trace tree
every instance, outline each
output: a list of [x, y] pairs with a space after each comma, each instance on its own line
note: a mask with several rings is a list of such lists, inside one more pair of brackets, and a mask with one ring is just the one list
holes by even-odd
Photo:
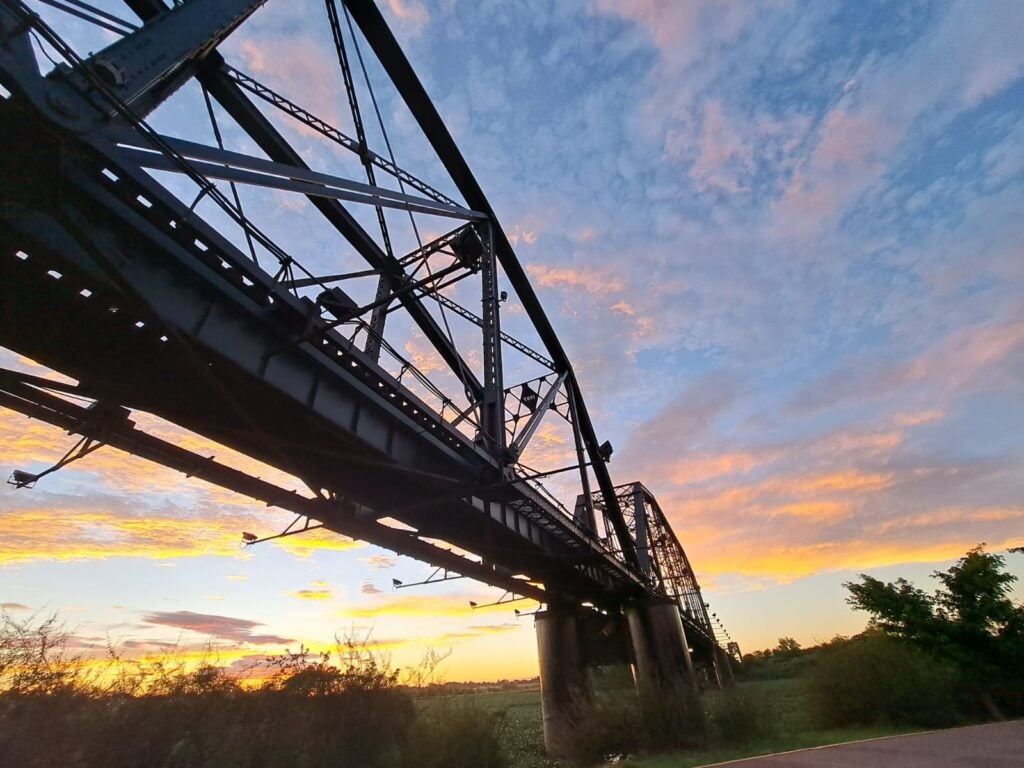
[[1017, 577], [1004, 571], [1005, 561], [1002, 556], [986, 552], [982, 544], [969, 551], [946, 571], [937, 571], [933, 575], [942, 585], [931, 595], [901, 578], [891, 584], [860, 573], [860, 581], [843, 584], [851, 592], [846, 602], [871, 614], [870, 625], [888, 635], [912, 644], [955, 667], [964, 685], [976, 692], [991, 713], [999, 716], [993, 693], [1020, 690], [1024, 681], [1024, 607], [1015, 605], [1009, 596]]
[[796, 656], [801, 650], [801, 646], [799, 642], [790, 637], [783, 637], [778, 639], [778, 644], [775, 653], [781, 656]]

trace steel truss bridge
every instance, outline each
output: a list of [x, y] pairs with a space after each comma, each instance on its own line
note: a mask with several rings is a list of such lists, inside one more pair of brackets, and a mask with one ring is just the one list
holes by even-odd
[[[263, 4], [249, 0], [127, 0], [123, 15], [78, 0], [0, 0], [0, 344], [77, 381], [67, 385], [10, 370], [0, 371], [0, 404], [81, 437], [62, 465], [106, 444], [297, 514], [302, 530], [322, 526], [549, 605], [588, 605], [609, 612], [638, 597], [667, 596], [676, 600], [692, 646], [721, 647], [684, 549], [651, 493], [639, 482], [615, 486], [608, 471], [611, 445], [599, 441], [571, 363], [498, 219], [381, 14], [370, 0], [325, 0], [322, 32], [332, 40], [348, 112], [343, 130], [226, 61], [218, 47]], [[135, 411], [152, 414], [300, 478], [309, 492], [291, 491], [142, 431], [132, 418]], [[400, 166], [383, 116], [386, 97], [405, 106], [438, 181], [429, 182]], [[63, 21], [104, 34], [99, 52], [81, 55], [60, 28]], [[561, 463], [533, 448], [553, 423], [568, 436]], [[304, 225], [281, 227], [266, 200], [299, 201]], [[175, 137], [155, 127], [169, 108], [180, 124], [205, 128]], [[521, 308], [505, 332], [500, 311], [506, 299]], [[28, 486], [39, 476], [16, 471], [13, 482]], [[295, 139], [318, 142], [316, 151], [299, 151]]]

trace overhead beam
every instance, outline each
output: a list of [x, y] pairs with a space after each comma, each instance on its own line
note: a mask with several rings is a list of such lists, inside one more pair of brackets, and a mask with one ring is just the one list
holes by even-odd
[[[436, 206], [432, 201], [413, 202], [414, 198], [402, 195], [407, 200], [395, 199], [400, 194], [324, 174], [291, 168], [279, 163], [264, 163], [279, 173], [247, 170], [239, 164], [227, 164], [230, 156], [238, 153], [223, 152], [223, 162], [209, 162], [189, 158], [189, 168], [208, 178], [213, 178], [329, 199], [340, 200], [464, 220], [472, 220], [480, 217], [471, 212]], [[123, 148], [113, 153], [121, 161], [149, 169], [176, 172], [184, 172], [175, 160], [163, 154], [131, 148]], [[354, 186], [364, 187], [367, 191], [353, 191]]]
[[[425, 211], [442, 215], [450, 215], [468, 220], [484, 219], [484, 215], [453, 203], [443, 203], [370, 184], [273, 161], [200, 143], [162, 135], [161, 140], [185, 158], [206, 161], [229, 167], [255, 171], [273, 176], [319, 184], [373, 198], [379, 197], [393, 207], [405, 210], [405, 203], [418, 206]], [[141, 150], [154, 155], [151, 143], [144, 140], [135, 131], [118, 131], [111, 137], [120, 144], [135, 150]]]

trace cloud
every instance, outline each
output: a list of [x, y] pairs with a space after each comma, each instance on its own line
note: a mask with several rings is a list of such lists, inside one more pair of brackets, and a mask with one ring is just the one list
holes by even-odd
[[[55, 498], [51, 496], [42, 500], [43, 505], [9, 509], [0, 516], [0, 565], [44, 560], [55, 561], [118, 558], [145, 558], [163, 560], [186, 557], [213, 556], [237, 558], [241, 553], [241, 531], [267, 525], [267, 518], [211, 511], [209, 517], [198, 517], [167, 506], [157, 514], [135, 514], [122, 508], [119, 502], [109, 499], [93, 499]], [[362, 544], [336, 535], [278, 547], [302, 558], [319, 549], [342, 551], [358, 548]]]
[[865, 359], [849, 361], [837, 370], [803, 387], [790, 407], [794, 410], [817, 410], [835, 407], [840, 404], [870, 401], [906, 391], [928, 391], [945, 399], [952, 395], [994, 387], [1012, 385], [1012, 377], [1009, 382], [997, 373], [1003, 361], [1011, 361], [1024, 347], [1024, 319], [1006, 322], [991, 323], [954, 330], [915, 357], [908, 359]]
[[718, 189], [731, 194], [749, 191], [742, 180], [754, 172], [755, 168], [752, 146], [740, 136], [723, 113], [722, 104], [716, 100], [705, 105], [697, 158], [690, 169], [690, 176], [698, 191]]
[[418, 0], [387, 0], [387, 8], [393, 19], [397, 21], [400, 26], [407, 28], [418, 33], [429, 23], [430, 18], [429, 13], [423, 3]]
[[238, 556], [242, 521], [227, 519], [201, 520], [185, 518], [119, 515], [108, 511], [105, 505], [98, 507], [66, 506], [9, 510], [0, 517], [0, 563], [8, 564], [42, 560], [60, 561], [117, 557], [136, 557], [162, 559], [205, 555]]
[[764, 461], [752, 452], [733, 452], [714, 455], [698, 455], [684, 454], [677, 458], [673, 458], [674, 465], [668, 472], [668, 478], [674, 485], [686, 485], [730, 475], [745, 474]]
[[260, 645], [269, 644], [286, 644], [292, 642], [291, 639], [272, 634], [254, 633], [253, 630], [264, 625], [259, 622], [220, 615], [197, 613], [186, 610], [169, 612], [156, 612], [145, 614], [142, 620], [148, 624], [182, 629], [220, 639], [243, 643]]
[[397, 562], [397, 558], [393, 556], [377, 554], [358, 558], [360, 562], [373, 568], [384, 569], [388, 569], [393, 567]]
[[7, 611], [31, 611], [30, 607], [24, 604], [15, 602], [5, 602], [0, 604], [0, 609]]
[[324, 528], [319, 528], [272, 542], [277, 546], [293, 555], [304, 558], [312, 556], [316, 551], [348, 551], [366, 546], [364, 542], [352, 539]]
[[378, 588], [377, 588], [373, 582], [369, 580], [364, 580], [360, 586], [360, 594], [369, 595], [381, 594], [383, 592]]
[[[731, 544], [725, 543], [721, 551], [704, 558], [700, 570], [713, 574], [738, 574], [751, 577], [768, 577], [773, 583], [786, 583], [815, 573], [848, 570], [862, 571], [899, 564], [940, 562], [957, 558], [979, 543], [977, 535], [970, 532], [946, 533], [921, 525], [912, 529], [916, 535], [894, 539], [850, 538], [810, 543], [755, 542], [748, 540]], [[988, 540], [988, 545], [995, 550], [1019, 545], [1024, 539], [1018, 534], [1004, 535]], [[1012, 518], [1018, 523], [1024, 518], [1024, 511], [1018, 510]]]
[[291, 596], [301, 600], [329, 600], [332, 596], [332, 591], [325, 589], [317, 589], [313, 590], [307, 589], [304, 589], [291, 593]]
[[607, 271], [593, 270], [578, 270], [566, 267], [553, 267], [541, 264], [527, 264], [526, 270], [534, 284], [541, 288], [580, 289], [589, 294], [600, 296], [620, 292], [625, 289], [626, 283], [623, 278]]

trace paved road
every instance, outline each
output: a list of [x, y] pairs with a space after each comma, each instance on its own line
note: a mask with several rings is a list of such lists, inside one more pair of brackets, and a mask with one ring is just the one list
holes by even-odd
[[749, 759], [727, 763], [730, 768], [1024, 768], [1024, 721], [1014, 721], [866, 741]]

